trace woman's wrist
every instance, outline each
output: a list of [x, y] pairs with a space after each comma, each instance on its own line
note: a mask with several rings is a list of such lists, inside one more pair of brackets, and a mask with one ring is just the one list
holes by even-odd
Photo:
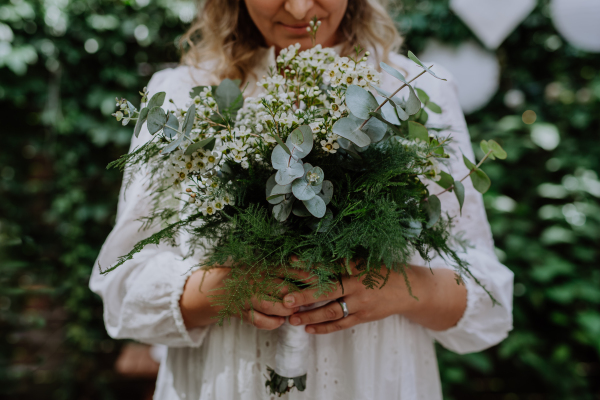
[[181, 312], [186, 328], [189, 329], [200, 327], [204, 327], [215, 323], [219, 310], [217, 306], [212, 305], [211, 300], [208, 296], [216, 294], [211, 290], [221, 286], [223, 280], [230, 271], [225, 268], [215, 268], [207, 271], [203, 270], [198, 270], [191, 274], [185, 284], [183, 292], [179, 302]]
[[[438, 269], [432, 270], [426, 267], [411, 266], [405, 270], [411, 286], [413, 297], [408, 294], [408, 290], [405, 283], [403, 282], [403, 300], [399, 301], [399, 314], [427, 328], [434, 330], [446, 330], [456, 325], [464, 313], [467, 302], [467, 293], [464, 283], [457, 284], [455, 272], [449, 269]], [[404, 281], [404, 277], [400, 275], [400, 279]]]

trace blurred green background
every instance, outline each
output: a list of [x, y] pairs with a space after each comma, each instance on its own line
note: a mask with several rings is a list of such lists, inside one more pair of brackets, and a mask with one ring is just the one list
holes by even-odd
[[[114, 222], [121, 177], [117, 171], [105, 171], [106, 164], [127, 150], [132, 127], [121, 128], [111, 117], [115, 96], [135, 98], [153, 72], [178, 62], [178, 52], [174, 43], [196, 13], [192, 2], [176, 0], [2, 0], [0, 7], [0, 108], [2, 115], [0, 163], [0, 397], [10, 399], [146, 399], [151, 381], [116, 374], [114, 366], [124, 342], [110, 340], [103, 326], [101, 301], [88, 290], [88, 278], [98, 251]], [[486, 166], [494, 185], [484, 197], [500, 260], [515, 272], [514, 330], [503, 343], [483, 353], [459, 356], [439, 348], [440, 369], [446, 399], [541, 399], [600, 399], [600, 209], [598, 201], [600, 194], [600, 55], [581, 52], [562, 40], [552, 25], [546, 0], [541, 0], [533, 13], [517, 28], [496, 52], [502, 66], [501, 88], [487, 107], [467, 117], [473, 142], [495, 138], [509, 151], [509, 159]], [[449, 9], [447, 0], [423, 1], [405, 0], [397, 20], [406, 40], [405, 50], [420, 51], [431, 37], [452, 45], [476, 37]], [[530, 133], [541, 124], [550, 124], [560, 131], [560, 145], [550, 151], [537, 146]], [[523, 105], [508, 109], [503, 99], [509, 90], [519, 90], [526, 96]], [[522, 116], [527, 109], [536, 112], [537, 122], [525, 125]]]

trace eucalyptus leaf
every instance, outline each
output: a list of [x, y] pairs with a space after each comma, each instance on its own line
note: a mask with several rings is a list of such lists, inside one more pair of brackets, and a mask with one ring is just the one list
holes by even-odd
[[423, 104], [427, 104], [429, 102], [430, 98], [426, 93], [426, 92], [419, 88], [417, 88], [415, 89], [417, 93], [419, 98]]
[[168, 118], [166, 123], [163, 129], [163, 132], [166, 138], [171, 139], [172, 139], [177, 136], [179, 128], [179, 122], [177, 118], [174, 114], [170, 113], [168, 113]]
[[449, 174], [441, 170], [440, 174], [441, 178], [436, 183], [445, 189], [447, 189], [450, 187], [454, 184], [454, 178]]
[[287, 154], [291, 156], [292, 154], [289, 148], [288, 147], [282, 140], [278, 135], [274, 134], [271, 136], [274, 137], [276, 141]]
[[166, 92], [158, 92], [153, 95], [147, 105], [147, 109], [151, 109], [155, 107], [161, 107], [163, 104], [166, 96]]
[[304, 171], [301, 163], [294, 160], [290, 165], [290, 166], [284, 169], [280, 169], [276, 174], [275, 181], [280, 185], [286, 185], [292, 183], [296, 179], [300, 178], [304, 176]]
[[413, 139], [419, 139], [426, 143], [428, 143], [429, 139], [427, 128], [423, 125], [413, 121], [409, 121], [409, 137]]
[[465, 195], [465, 189], [463, 184], [459, 181], [455, 181], [454, 184], [454, 192], [456, 196], [459, 203], [459, 207], [461, 215], [462, 215], [462, 208], [464, 203]]
[[[483, 140], [480, 143], [480, 147], [483, 153], [486, 155], [490, 152], [490, 149], [487, 141]], [[489, 157], [493, 160], [495, 158], [492, 152]]]
[[285, 201], [285, 195], [283, 194], [273, 194], [275, 195], [268, 196], [266, 199], [269, 203], [275, 205], [281, 203], [284, 199]]
[[474, 187], [478, 192], [483, 193], [487, 192], [491, 185], [491, 181], [485, 172], [480, 169], [463, 155], [463, 159], [465, 164], [469, 170], [473, 171], [470, 176], [472, 182]]
[[356, 118], [348, 117], [339, 119], [333, 126], [332, 129], [333, 133], [338, 135], [349, 140], [358, 146], [363, 147], [371, 144], [371, 140], [369, 136], [360, 130], [360, 128], [362, 121]]
[[282, 222], [286, 220], [289, 216], [292, 210], [293, 204], [296, 199], [292, 197], [291, 199], [285, 200], [278, 204], [273, 207], [273, 215], [277, 221]]
[[265, 194], [267, 198], [268, 197], [270, 196], [274, 186], [277, 184], [275, 178], [276, 174], [274, 174], [270, 176], [266, 183], [266, 190]]
[[387, 131], [387, 127], [385, 123], [376, 118], [371, 118], [364, 127], [362, 131], [367, 134], [370, 139], [371, 143], [378, 143], [385, 135]]
[[205, 149], [210, 150], [214, 149], [214, 146], [216, 142], [216, 138], [214, 137], [210, 137], [212, 138], [206, 138], [198, 142], [193, 143], [187, 147], [184, 154], [186, 155], [190, 155], [194, 153], [196, 151], [200, 149]]
[[295, 202], [292, 211], [293, 214], [300, 217], [311, 217], [312, 215], [306, 208], [302, 202]]
[[389, 74], [391, 75], [402, 82], [408, 85], [408, 83], [405, 78], [404, 75], [394, 68], [383, 62], [380, 62], [380, 67]]
[[148, 116], [149, 110], [147, 107], [145, 107], [141, 109], [134, 129], [134, 133], [135, 137], [138, 137], [144, 122], [146, 121]]
[[417, 121], [423, 125], [427, 125], [426, 124], [428, 120], [429, 116], [425, 109], [423, 107], [417, 115], [418, 115]]
[[[388, 128], [392, 130], [395, 135], [402, 135], [401, 131], [399, 130], [397, 126], [390, 122], [385, 119], [383, 115], [377, 113], [371, 112], [371, 116], [377, 119], [387, 125]], [[386, 105], [388, 104], [387, 102]], [[385, 134], [384, 137], [385, 139]]]
[[157, 132], [162, 129], [167, 121], [167, 116], [165, 112], [161, 107], [158, 106], [151, 109], [148, 114], [147, 125], [148, 130], [151, 134], [155, 134]]
[[319, 166], [311, 168], [306, 175], [310, 174], [314, 176], [316, 175], [317, 179], [310, 184], [313, 186], [317, 186], [322, 184], [324, 177], [324, 173], [323, 171]]
[[[399, 119], [394, 106], [390, 101], [386, 101], [381, 108], [381, 114], [387, 123], [398, 126], [401, 124], [400, 119]], [[385, 98], [378, 97], [377, 100], [380, 105], [385, 101]], [[374, 116], [373, 113], [371, 113], [371, 116]]]
[[503, 160], [507, 158], [507, 153], [497, 142], [493, 140], [489, 140], [488, 143], [490, 148], [493, 152], [494, 156], [498, 158], [499, 159]]
[[407, 232], [409, 237], [419, 237], [422, 231], [423, 227], [421, 222], [416, 220], [410, 220], [408, 223]]
[[276, 184], [272, 189], [270, 194], [272, 195], [283, 194], [287, 194], [292, 193], [292, 184], [282, 185]]
[[386, 106], [389, 102], [394, 107], [397, 116], [400, 120], [404, 121], [408, 120], [409, 114], [398, 104], [402, 101], [396, 97], [391, 97], [391, 93], [379, 87], [373, 86], [375, 90], [388, 100], [388, 103], [386, 103]]
[[316, 193], [312, 189], [311, 185], [307, 180], [303, 178], [304, 179], [296, 179], [292, 184], [292, 191], [295, 197], [301, 200], [309, 200], [316, 196]]
[[413, 88], [409, 84], [408, 89], [409, 87], [409, 96], [405, 106], [405, 112], [410, 115], [413, 115], [417, 113], [421, 110], [421, 102], [417, 96]]
[[168, 154], [175, 150], [176, 149], [183, 143], [184, 137], [185, 136], [181, 135], [176, 139], [174, 140], [165, 147], [161, 152], [161, 154]]
[[[313, 147], [313, 133], [311, 128], [307, 125], [302, 125], [295, 129], [288, 137], [286, 141], [287, 147], [291, 149], [292, 147], [300, 148], [302, 152], [294, 152], [294, 156], [297, 158], [303, 158], [307, 156], [311, 151]], [[298, 145], [293, 143], [293, 140], [299, 140], [301, 136], [302, 140]]]
[[442, 112], [442, 111], [441, 107], [437, 104], [433, 102], [428, 102], [426, 106], [428, 109], [437, 114], [441, 114]]
[[329, 204], [333, 196], [334, 188], [332, 182], [328, 180], [325, 180], [322, 185], [322, 196], [321, 196], [324, 201], [326, 205]]
[[446, 81], [446, 79], [441, 78], [436, 75], [431, 69], [427, 67], [410, 51], [408, 53], [408, 57], [414, 62], [430, 74], [434, 77], [441, 80]]
[[230, 79], [224, 79], [219, 85], [216, 89], [214, 95], [216, 101], [220, 112], [222, 112], [228, 109], [232, 115], [236, 113], [243, 105], [243, 98], [242, 93], [239, 87], [235, 82]]
[[426, 226], [427, 230], [437, 223], [441, 215], [441, 203], [439, 199], [436, 195], [430, 195], [424, 205], [424, 208], [428, 215], [428, 221]]
[[319, 196], [315, 196], [309, 200], [302, 201], [310, 213], [314, 216], [318, 218], [322, 218], [325, 214], [326, 210], [326, 206], [324, 200]]
[[378, 104], [373, 95], [368, 91], [356, 85], [350, 85], [347, 89], [345, 95], [346, 104], [351, 113], [358, 118], [365, 120], [369, 118], [369, 112], [370, 112], [378, 108]]
[[271, 157], [271, 161], [273, 168], [279, 170], [288, 168], [291, 163], [295, 163], [298, 161], [292, 157], [285, 150], [281, 145], [277, 145], [273, 150]]
[[192, 103], [192, 104], [187, 111], [182, 127], [182, 130], [185, 135], [189, 137], [189, 135], [193, 127], [194, 122], [196, 114], [196, 108], [194, 103]]

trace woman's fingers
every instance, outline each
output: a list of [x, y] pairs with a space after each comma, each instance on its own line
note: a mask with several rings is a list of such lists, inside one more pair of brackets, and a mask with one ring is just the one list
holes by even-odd
[[349, 315], [348, 317], [340, 319], [330, 322], [322, 323], [314, 325], [308, 325], [305, 329], [307, 333], [312, 334], [327, 334], [339, 331], [350, 328], [361, 323], [360, 318], [354, 315]]
[[285, 322], [285, 318], [281, 317], [273, 316], [269, 316], [255, 310], [248, 310], [243, 313], [243, 320], [259, 329], [264, 330], [273, 330], [278, 328]]
[[[332, 301], [332, 302], [318, 308], [298, 313], [290, 317], [289, 321], [291, 325], [303, 325], [316, 324], [325, 322], [338, 320], [343, 318], [343, 311], [341, 305], [336, 301]], [[351, 308], [349, 304], [347, 308]]]
[[288, 308], [294, 308], [307, 305], [326, 300], [336, 299], [354, 292], [354, 287], [357, 279], [349, 278], [343, 278], [343, 287], [337, 282], [335, 290], [327, 292], [318, 297], [314, 297], [318, 290], [316, 289], [309, 289], [285, 295], [283, 302], [284, 306]]
[[254, 309], [264, 314], [271, 316], [281, 316], [283, 317], [291, 315], [298, 310], [298, 307], [290, 308], [284, 306], [278, 298], [273, 298], [273, 300], [258, 299], [254, 297], [252, 299], [252, 305]]

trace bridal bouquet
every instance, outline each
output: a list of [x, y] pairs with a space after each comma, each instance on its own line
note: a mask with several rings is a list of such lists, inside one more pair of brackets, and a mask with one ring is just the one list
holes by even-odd
[[[144, 88], [140, 111], [125, 99], [117, 100], [118, 111], [113, 115], [124, 124], [135, 122], [134, 134], [138, 136], [144, 123], [153, 138], [108, 166], [150, 171], [149, 185], [153, 198], [154, 210], [144, 218], [145, 228], [159, 224], [160, 230], [142, 241], [103, 274], [117, 268], [145, 246], [165, 241], [175, 246], [180, 233], [187, 233], [190, 258], [200, 249], [205, 254], [201, 266], [208, 269], [227, 264], [232, 270], [225, 284], [225, 294], [215, 295], [215, 303], [221, 307], [220, 322], [242, 313], [253, 296], [263, 300], [281, 301], [277, 294], [285, 285], [290, 292], [308, 286], [322, 293], [332, 290], [343, 274], [352, 274], [349, 260], [358, 260], [359, 278], [369, 289], [383, 286], [392, 270], [401, 274], [413, 253], [418, 252], [427, 261], [436, 253], [446, 258], [456, 269], [458, 283], [463, 275], [475, 279], [453, 248], [457, 241], [450, 236], [452, 218], [442, 215], [440, 201], [430, 181], [438, 182], [442, 192], [453, 191], [462, 209], [464, 198], [464, 179], [471, 178], [476, 189], [484, 193], [491, 183], [480, 167], [486, 158], [506, 158], [504, 150], [494, 141], [482, 142], [485, 158], [477, 165], [464, 157], [470, 173], [458, 180], [441, 170], [451, 137], [440, 135], [444, 127], [427, 127], [428, 113], [444, 112], [421, 90], [413, 88], [412, 82], [426, 73], [441, 79], [410, 52], [409, 57], [424, 71], [409, 82], [401, 72], [382, 62], [379, 67], [399, 81], [392, 93], [379, 87], [380, 74], [368, 61], [369, 53], [357, 48], [353, 57], [341, 57], [332, 50], [319, 45], [301, 52], [298, 44], [281, 51], [270, 74], [258, 82], [263, 92], [255, 98], [244, 98], [237, 81], [226, 79], [217, 86], [193, 87], [185, 109], [164, 110], [165, 92], [155, 93], [150, 100]], [[267, 386], [272, 393], [285, 393], [295, 387], [302, 392], [306, 386], [308, 336], [302, 327], [293, 327], [287, 321], [280, 329], [275, 369], [270, 369]], [[311, 273], [311, 281], [298, 282], [292, 271], [299, 268]], [[300, 261], [291, 264], [290, 256], [296, 255]]]

